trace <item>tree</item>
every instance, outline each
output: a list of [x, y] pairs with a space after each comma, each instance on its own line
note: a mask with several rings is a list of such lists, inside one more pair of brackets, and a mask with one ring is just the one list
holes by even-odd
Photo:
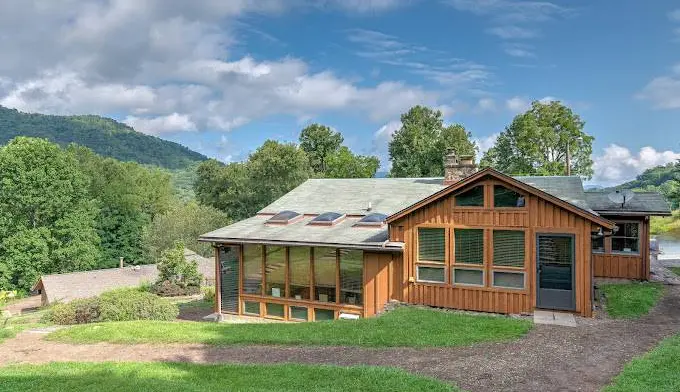
[[380, 161], [377, 157], [373, 156], [354, 155], [347, 147], [343, 146], [337, 151], [327, 156], [327, 167], [325, 175], [329, 178], [369, 178], [374, 177], [376, 172], [380, 165]]
[[201, 281], [201, 275], [198, 271], [198, 266], [196, 260], [190, 261], [186, 260], [184, 243], [177, 241], [172, 248], [164, 250], [161, 255], [156, 266], [159, 272], [158, 279], [156, 283], [160, 285], [164, 283], [179, 286], [180, 288], [195, 287], [200, 287]]
[[460, 155], [471, 155], [475, 153], [476, 147], [475, 143], [470, 140], [471, 135], [462, 125], [456, 124], [444, 126], [441, 111], [421, 106], [415, 106], [401, 116], [402, 127], [395, 132], [393, 137], [389, 144], [389, 155], [393, 165], [389, 176], [396, 177], [423, 177], [442, 176], [444, 172], [443, 158], [447, 151], [453, 150]]
[[42, 139], [17, 137], [0, 149], [0, 272], [0, 288], [27, 291], [41, 274], [73, 271], [93, 268], [100, 256], [98, 235], [95, 229], [95, 218], [99, 211], [88, 193], [89, 177], [81, 171], [75, 158], [54, 144]]
[[584, 123], [579, 116], [573, 113], [571, 109], [556, 101], [545, 103], [534, 101], [531, 108], [526, 112], [515, 117], [511, 124], [499, 136], [494, 147], [486, 152], [481, 162], [482, 166], [489, 166], [508, 174], [517, 175], [564, 175], [566, 172], [567, 150], [570, 154], [570, 174], [591, 178], [593, 173], [593, 162], [591, 158], [593, 137], [583, 132]]
[[338, 151], [344, 140], [343, 136], [338, 132], [333, 131], [330, 127], [315, 123], [308, 126], [302, 130], [299, 139], [301, 149], [306, 152], [309, 159], [310, 166], [315, 173], [326, 173], [328, 156]]

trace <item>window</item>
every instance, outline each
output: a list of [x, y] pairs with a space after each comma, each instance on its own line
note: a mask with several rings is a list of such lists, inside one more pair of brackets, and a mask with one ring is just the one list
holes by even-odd
[[499, 271], [493, 271], [493, 286], [496, 287], [516, 289], [524, 289], [524, 273], [513, 272]]
[[524, 196], [513, 190], [507, 188], [501, 185], [494, 185], [494, 207], [525, 207], [525, 200]]
[[280, 318], [284, 318], [285, 313], [284, 309], [284, 305], [280, 304], [272, 303], [267, 303], [266, 306], [266, 316]]
[[340, 302], [344, 304], [355, 305], [362, 305], [363, 297], [362, 293], [363, 287], [363, 252], [359, 250], [348, 250], [340, 249]]
[[479, 269], [454, 268], [452, 274], [452, 282], [455, 284], [471, 285], [480, 286], [484, 286], [484, 270]]
[[493, 266], [513, 267], [524, 268], [525, 262], [525, 235], [524, 231], [510, 230], [494, 230], [493, 235]]
[[256, 315], [259, 316], [260, 314], [260, 303], [258, 302], [248, 301], [244, 301], [243, 306], [243, 310], [244, 314]]
[[315, 301], [336, 303], [336, 249], [332, 248], [314, 248], [314, 273]]
[[480, 185], [472, 188], [455, 196], [455, 206], [465, 206], [484, 207], [484, 185]]
[[444, 263], [445, 259], [445, 243], [446, 241], [444, 228], [418, 228], [418, 243], [419, 261], [424, 261], [440, 263]]
[[289, 247], [289, 298], [292, 298], [300, 300], [310, 300], [310, 288], [309, 284], [310, 280], [310, 248], [306, 247]]
[[469, 264], [483, 265], [484, 261], [484, 231], [481, 229], [454, 229], [455, 245], [455, 263], [458, 264], [462, 263]]
[[417, 268], [417, 281], [440, 283], [445, 283], [445, 268], [441, 267], [418, 265]]
[[294, 306], [289, 306], [289, 318], [295, 320], [307, 320], [308, 318], [308, 310], [306, 307]]
[[334, 320], [335, 316], [335, 312], [333, 310], [323, 309], [315, 309], [315, 321], [321, 321]]
[[249, 294], [253, 294], [262, 295], [262, 245], [251, 245], [245, 244], [243, 248], [243, 292]]
[[276, 214], [266, 221], [266, 223], [279, 224], [285, 224], [292, 223], [302, 218], [302, 215], [294, 211], [285, 210]]
[[333, 225], [340, 222], [345, 218], [344, 214], [333, 212], [326, 212], [317, 216], [310, 221], [309, 224], [320, 225]]
[[604, 240], [604, 236], [602, 235], [592, 236], [591, 242], [592, 248], [592, 252], [597, 253], [604, 253], [605, 251]]
[[266, 246], [265, 263], [265, 287], [266, 285], [265, 295], [276, 297], [285, 297], [285, 247]]
[[611, 238], [612, 244], [612, 252], [639, 254], [639, 224], [635, 222], [617, 222], [618, 230]]

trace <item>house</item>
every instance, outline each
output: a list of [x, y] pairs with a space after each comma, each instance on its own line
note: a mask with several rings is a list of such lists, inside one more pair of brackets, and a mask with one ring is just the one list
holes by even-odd
[[260, 211], [255, 216], [203, 235], [199, 239], [215, 244], [217, 312], [301, 321], [370, 317], [381, 311], [389, 300], [440, 307], [498, 313], [531, 313], [538, 308], [565, 310], [591, 317], [594, 277], [611, 275], [645, 279], [649, 276], [649, 216], [670, 214], [668, 206], [659, 195], [648, 193], [640, 196], [640, 203], [621, 206], [606, 202], [607, 195], [585, 193], [580, 177], [510, 177], [492, 169], [476, 170], [472, 157], [457, 157], [451, 153], [445, 159], [445, 178], [310, 179]]
[[[93, 297], [110, 290], [124, 288], [137, 287], [144, 283], [152, 283], [158, 279], [158, 270], [155, 264], [143, 265], [85, 271], [41, 276], [37, 283], [33, 286], [32, 291], [41, 295], [42, 306], [57, 302], [69, 302], [75, 299]], [[204, 277], [206, 283], [214, 284], [215, 274], [214, 261], [203, 257], [190, 250], [185, 249], [185, 258], [189, 261], [195, 260], [198, 265], [198, 270]]]

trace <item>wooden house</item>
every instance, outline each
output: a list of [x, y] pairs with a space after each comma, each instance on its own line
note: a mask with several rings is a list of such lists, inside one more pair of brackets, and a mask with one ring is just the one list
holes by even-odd
[[647, 193], [643, 198], [656, 207], [613, 206], [601, 199], [607, 195], [585, 193], [580, 177], [511, 177], [490, 169], [477, 171], [471, 158], [461, 159], [449, 154], [444, 178], [311, 179], [263, 209], [255, 216], [201, 236], [201, 240], [212, 242], [216, 250], [217, 312], [298, 321], [307, 321], [374, 316], [390, 300], [448, 308], [499, 313], [531, 313], [538, 308], [565, 310], [587, 316], [592, 315], [593, 283], [595, 275], [644, 279], [649, 277], [649, 216], [668, 214], [670, 209], [660, 195]]

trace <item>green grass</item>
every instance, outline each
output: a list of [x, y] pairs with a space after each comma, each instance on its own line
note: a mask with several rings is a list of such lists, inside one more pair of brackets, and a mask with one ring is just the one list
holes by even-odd
[[672, 216], [666, 217], [651, 217], [650, 230], [651, 234], [655, 235], [673, 232], [680, 233], [680, 210], [676, 210], [672, 212]]
[[0, 343], [1, 343], [6, 339], [14, 337], [16, 333], [13, 329], [7, 328], [1, 328], [0, 326]]
[[680, 267], [669, 267], [669, 268], [671, 271], [672, 272], [676, 275], [680, 276]]
[[523, 336], [533, 325], [530, 321], [498, 316], [486, 316], [470, 315], [419, 308], [401, 307], [383, 316], [353, 321], [345, 320], [299, 323], [243, 324], [225, 324], [198, 322], [164, 322], [142, 321], [80, 325], [57, 331], [47, 336], [47, 339], [76, 343], [108, 342], [129, 344], [134, 343], [200, 343], [218, 345], [247, 344], [357, 346], [374, 347], [422, 347], [467, 345], [490, 341], [505, 341]]
[[664, 291], [663, 285], [658, 283], [641, 282], [643, 283], [613, 284], [600, 285], [600, 289], [604, 292], [606, 299], [606, 310], [610, 317], [615, 318], [638, 318], [648, 313], [661, 297]]
[[645, 355], [637, 358], [626, 365], [622, 373], [615, 377], [611, 385], [605, 388], [602, 392], [627, 392], [676, 391], [680, 391], [680, 334], [663, 341], [659, 346]]
[[290, 364], [280, 365], [202, 365], [179, 363], [53, 363], [46, 365], [18, 365], [0, 368], [0, 384], [3, 392], [33, 391], [56, 392], [66, 391], [73, 392], [98, 390], [115, 392], [120, 391], [171, 392], [178, 391], [330, 391], [425, 391], [429, 392], [446, 391], [460, 391], [455, 387], [427, 378], [410, 374], [400, 370], [376, 367], [350, 367], [316, 366]]

